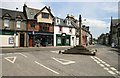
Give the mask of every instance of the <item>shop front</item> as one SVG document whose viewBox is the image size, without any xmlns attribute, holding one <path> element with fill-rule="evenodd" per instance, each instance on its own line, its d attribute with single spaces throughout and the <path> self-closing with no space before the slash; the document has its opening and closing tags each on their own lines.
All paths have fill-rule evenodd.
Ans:
<svg viewBox="0 0 120 78">
<path fill-rule="evenodd" d="M 71 41 L 71 36 L 66 34 L 67 33 L 64 33 L 60 34 L 56 34 L 56 46 L 70 46 L 71 44 L 70 45 Z"/>
<path fill-rule="evenodd" d="M 29 37 L 29 46 L 34 47 L 36 47 L 45 46 L 43 47 L 48 46 L 53 46 L 53 33 L 46 33 L 38 32 L 34 32 L 34 34 L 30 34 Z"/>
</svg>

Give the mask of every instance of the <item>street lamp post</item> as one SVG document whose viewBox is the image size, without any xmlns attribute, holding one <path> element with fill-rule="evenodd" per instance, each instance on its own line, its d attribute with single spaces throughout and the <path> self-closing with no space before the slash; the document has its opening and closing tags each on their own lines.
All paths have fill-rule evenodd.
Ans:
<svg viewBox="0 0 120 78">
<path fill-rule="evenodd" d="M 79 45 L 81 45 L 81 21 L 82 23 L 81 15 L 79 15 Z"/>
<path fill-rule="evenodd" d="M 14 49 L 16 45 L 16 20 L 17 12 L 18 8 L 16 8 L 15 17 L 15 21 L 14 32 Z"/>
</svg>

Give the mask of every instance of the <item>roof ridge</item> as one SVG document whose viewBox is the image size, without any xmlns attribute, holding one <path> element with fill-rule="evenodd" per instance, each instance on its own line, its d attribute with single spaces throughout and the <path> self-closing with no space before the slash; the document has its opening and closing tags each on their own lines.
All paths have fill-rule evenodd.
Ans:
<svg viewBox="0 0 120 78">
<path fill-rule="evenodd" d="M 29 9 L 40 11 L 42 10 L 38 9 L 27 7 Z"/>
<path fill-rule="evenodd" d="M 6 10 L 15 12 L 19 12 L 23 13 L 23 11 L 18 11 L 9 9 L 1 8 L 0 9 L 2 10 Z"/>
</svg>

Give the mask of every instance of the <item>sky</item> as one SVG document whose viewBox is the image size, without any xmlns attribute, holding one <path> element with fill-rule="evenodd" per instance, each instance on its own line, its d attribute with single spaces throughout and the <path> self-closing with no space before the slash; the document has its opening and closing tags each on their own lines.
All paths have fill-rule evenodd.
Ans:
<svg viewBox="0 0 120 78">
<path fill-rule="evenodd" d="M 70 0 L 65 2 L 61 0 L 62 1 L 57 0 L 59 1 L 51 0 L 53 1 L 43 0 L 45 1 L 37 0 L 13 0 L 12 2 L 8 0 L 4 0 L 4 1 L 2 0 L 0 8 L 11 9 L 11 10 L 15 10 L 16 6 L 18 9 L 18 11 L 22 11 L 22 6 L 23 8 L 24 3 L 26 3 L 28 7 L 39 9 L 41 9 L 45 6 L 50 6 L 51 8 L 51 12 L 52 10 L 53 15 L 61 18 L 66 18 L 67 14 L 72 15 L 77 19 L 79 18 L 79 14 L 83 15 L 82 16 L 82 24 L 83 24 L 90 27 L 90 31 L 93 35 L 94 38 L 97 38 L 100 34 L 104 33 L 108 33 L 110 29 L 111 16 L 114 18 L 112 19 L 117 19 L 118 17 L 118 3 L 117 1 L 119 0 L 110 0 L 112 1 L 107 0 L 103 0 L 102 2 L 99 0 L 83 0 L 85 1 L 81 0 L 82 1 L 74 0 Z"/>
</svg>

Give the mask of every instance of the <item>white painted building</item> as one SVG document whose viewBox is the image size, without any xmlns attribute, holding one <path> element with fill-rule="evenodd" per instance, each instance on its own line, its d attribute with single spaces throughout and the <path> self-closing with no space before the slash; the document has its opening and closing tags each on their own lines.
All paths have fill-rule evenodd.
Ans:
<svg viewBox="0 0 120 78">
<path fill-rule="evenodd" d="M 63 19 L 56 17 L 55 16 L 54 23 L 54 46 L 75 46 L 76 44 L 76 38 L 75 31 L 75 27 L 72 25 L 70 20 L 66 18 L 67 19 Z"/>
</svg>

